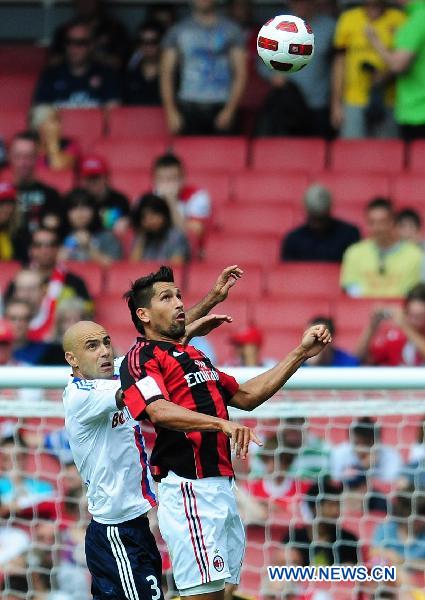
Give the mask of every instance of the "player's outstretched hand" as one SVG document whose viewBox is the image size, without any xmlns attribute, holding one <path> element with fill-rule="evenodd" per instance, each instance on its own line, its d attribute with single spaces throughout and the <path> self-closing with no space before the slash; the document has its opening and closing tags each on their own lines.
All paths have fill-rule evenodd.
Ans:
<svg viewBox="0 0 425 600">
<path fill-rule="evenodd" d="M 328 329 L 322 324 L 309 327 L 303 334 L 301 345 L 306 353 L 306 358 L 310 358 L 315 356 L 321 352 L 332 340 L 332 337 Z"/>
<path fill-rule="evenodd" d="M 255 443 L 259 446 L 262 446 L 262 442 L 250 428 L 234 422 L 223 420 L 222 431 L 230 438 L 232 451 L 235 451 L 237 458 L 245 459 L 248 453 L 248 448 L 251 441 Z"/>
<path fill-rule="evenodd" d="M 239 265 L 232 265 L 225 268 L 219 276 L 213 288 L 213 293 L 216 298 L 217 302 L 222 302 L 227 298 L 230 288 L 234 286 L 238 280 L 242 277 L 244 271 L 237 266 Z"/>
<path fill-rule="evenodd" d="M 191 323 L 186 326 L 186 332 L 183 343 L 187 343 L 192 338 L 196 336 L 204 336 L 208 335 L 211 331 L 220 326 L 224 323 L 232 323 L 232 317 L 225 315 L 210 314 L 200 318 Z"/>
</svg>

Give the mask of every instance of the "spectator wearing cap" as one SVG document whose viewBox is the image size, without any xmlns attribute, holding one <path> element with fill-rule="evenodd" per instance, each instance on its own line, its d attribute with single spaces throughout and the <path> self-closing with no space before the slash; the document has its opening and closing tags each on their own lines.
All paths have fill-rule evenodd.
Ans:
<svg viewBox="0 0 425 600">
<path fill-rule="evenodd" d="M 109 168 L 105 160 L 98 156 L 87 156 L 82 161 L 80 165 L 79 176 L 79 186 L 89 192 L 95 199 L 99 210 L 102 223 L 105 229 L 112 229 L 117 233 L 123 233 L 129 225 L 130 205 L 129 199 L 123 194 L 110 186 L 110 173 Z"/>
<path fill-rule="evenodd" d="M 339 220 L 332 215 L 332 196 L 328 189 L 318 184 L 313 184 L 306 190 L 303 201 L 306 214 L 306 220 L 304 224 L 289 232 L 283 239 L 280 256 L 282 261 L 313 261 L 340 262 L 346 249 L 361 238 L 357 227 L 347 222 Z"/>
<path fill-rule="evenodd" d="M 175 223 L 183 228 L 191 244 L 192 257 L 198 257 L 202 256 L 204 244 L 211 218 L 211 199 L 207 190 L 187 183 L 185 170 L 182 161 L 175 155 L 170 152 L 157 158 L 154 164 L 153 173 L 153 192 L 167 200 Z"/>
<path fill-rule="evenodd" d="M 120 101 L 120 84 L 116 72 L 111 68 L 101 64 L 94 59 L 94 39 L 92 30 L 89 24 L 81 20 L 76 20 L 68 24 L 66 32 L 65 58 L 59 64 L 47 67 L 42 73 L 37 83 L 33 100 L 34 105 L 46 104 L 64 108 L 86 108 L 101 107 L 108 108 L 118 105 Z"/>
<path fill-rule="evenodd" d="M 17 247 L 19 244 L 19 239 L 17 236 L 18 224 L 18 220 L 16 196 L 16 190 L 9 182 L 0 182 L 0 260 L 5 261 L 15 259 L 19 253 Z"/>
<path fill-rule="evenodd" d="M 333 340 L 332 347 L 326 348 L 325 347 L 319 359 L 315 357 L 306 361 L 306 365 L 318 367 L 320 366 L 333 367 L 355 367 L 360 365 L 360 360 L 355 356 L 349 353 L 335 345 L 335 335 L 336 331 L 334 322 L 332 318 L 320 316 L 316 316 L 309 321 L 308 326 L 323 324 L 329 329 Z"/>
<path fill-rule="evenodd" d="M 231 336 L 230 340 L 235 352 L 235 359 L 231 362 L 235 366 L 257 367 L 262 366 L 272 366 L 277 362 L 268 358 L 265 362 L 261 356 L 261 351 L 263 344 L 263 335 L 260 329 L 253 325 L 248 327 Z"/>
<path fill-rule="evenodd" d="M 17 257 L 24 262 L 28 258 L 25 250 L 28 246 L 31 233 L 40 225 L 45 213 L 55 214 L 63 218 L 63 207 L 60 196 L 56 190 L 37 179 L 36 169 L 39 153 L 39 144 L 37 135 L 32 132 L 24 131 L 16 135 L 11 142 L 9 152 L 10 176 L 17 193 L 17 205 L 20 224 L 19 229 L 19 235 L 22 242 L 22 256 Z"/>
<path fill-rule="evenodd" d="M 390 199 L 378 197 L 370 201 L 366 208 L 366 220 L 368 232 L 367 238 L 349 247 L 344 253 L 341 272 L 341 286 L 349 295 L 358 297 L 399 298 L 405 296 L 421 279 L 424 255 L 418 245 L 408 241 L 400 240 L 396 228 L 394 207 Z"/>
<path fill-rule="evenodd" d="M 65 197 L 66 211 L 66 220 L 67 234 L 63 242 L 60 254 L 60 260 L 89 261 L 94 261 L 107 266 L 113 261 L 122 257 L 122 249 L 120 243 L 111 230 L 103 230 L 95 198 L 83 188 L 76 188 Z"/>
</svg>

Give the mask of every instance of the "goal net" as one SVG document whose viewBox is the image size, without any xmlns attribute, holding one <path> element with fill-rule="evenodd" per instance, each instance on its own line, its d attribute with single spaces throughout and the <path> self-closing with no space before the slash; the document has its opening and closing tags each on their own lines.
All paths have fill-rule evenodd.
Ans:
<svg viewBox="0 0 425 600">
<path fill-rule="evenodd" d="M 231 417 L 251 425 L 263 442 L 262 447 L 251 446 L 248 460 L 234 460 L 237 477 L 236 494 L 247 534 L 247 549 L 238 593 L 244 597 L 273 599 L 338 600 L 384 598 L 423 600 L 425 585 L 425 451 L 424 434 L 425 392 L 420 387 L 425 375 L 421 369 L 305 369 L 270 401 L 251 414 L 233 410 Z M 66 380 L 66 369 L 0 369 L 0 597 L 9 600 L 33 598 L 37 600 L 85 600 L 90 598 L 90 577 L 85 564 L 84 537 L 89 518 L 84 491 L 71 457 L 64 425 L 60 388 Z M 155 511 L 151 511 L 151 524 L 163 556 L 165 590 L 170 598 L 175 595 L 170 562 L 156 525 Z M 148 448 L 154 441 L 154 431 L 145 422 L 144 427 Z M 242 381 L 256 373 L 236 369 L 236 377 Z"/>
</svg>

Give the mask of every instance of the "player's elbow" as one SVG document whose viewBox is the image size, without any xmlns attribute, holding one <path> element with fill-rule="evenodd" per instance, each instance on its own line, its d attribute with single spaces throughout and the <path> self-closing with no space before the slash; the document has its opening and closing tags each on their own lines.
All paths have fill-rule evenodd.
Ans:
<svg viewBox="0 0 425 600">
<path fill-rule="evenodd" d="M 154 402 L 146 407 L 146 413 L 149 419 L 154 426 L 160 426 L 164 424 L 165 416 L 165 412 L 160 402 Z"/>
</svg>

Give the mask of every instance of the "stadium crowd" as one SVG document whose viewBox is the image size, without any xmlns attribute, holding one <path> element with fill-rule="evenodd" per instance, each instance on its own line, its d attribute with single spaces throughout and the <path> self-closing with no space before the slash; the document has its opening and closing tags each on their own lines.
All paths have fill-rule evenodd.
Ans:
<svg viewBox="0 0 425 600">
<path fill-rule="evenodd" d="M 152 3 L 134 38 L 99 0 L 74 0 L 75 17 L 58 27 L 37 71 L 28 72 L 23 93 L 12 93 L 21 64 L 7 64 L 8 75 L 0 75 L 0 138 L 4 152 L 0 173 L 0 365 L 63 365 L 62 334 L 72 323 L 95 317 L 110 330 L 117 354 L 125 352 L 135 336 L 121 297 L 130 279 L 163 263 L 172 264 L 189 306 L 207 291 L 224 265 L 239 262 L 246 273 L 222 307 L 235 321 L 202 341 L 204 351 L 223 365 L 269 366 L 293 346 L 307 324 L 325 322 L 336 342 L 308 364 L 316 366 L 425 366 L 425 248 L 422 219 L 424 193 L 425 127 L 425 1 L 388 5 L 382 0 L 336 8 L 330 1 L 291 0 L 276 12 L 292 12 L 310 21 L 316 37 L 315 59 L 307 69 L 291 75 L 267 71 L 256 57 L 257 24 L 250 0 L 230 0 L 222 10 L 214 0 L 194 0 L 184 16 L 172 3 Z M 263 564 L 396 564 L 401 568 L 399 581 L 409 585 L 405 600 L 423 600 L 425 561 L 425 449 L 423 421 L 408 422 L 409 437 L 400 446 L 389 425 L 364 417 L 350 425 L 331 418 L 325 426 L 298 417 L 263 427 L 264 446 L 250 457 L 249 466 L 238 464 L 240 506 L 248 529 L 248 557 L 256 573 L 244 587 L 268 598 L 315 598 L 298 587 L 277 588 L 259 577 Z M 65 431 L 55 422 L 0 420 L 0 581 L 4 600 L 24 599 L 29 589 L 33 600 L 84 600 L 90 597 L 84 554 L 84 534 L 88 515 L 81 483 L 70 453 Z M 0 398 L 40 400 L 43 391 L 23 389 L 16 393 L 1 389 Z M 400 598 L 398 588 L 370 589 L 363 590 L 364 598 Z M 252 556 L 261 542 L 265 556 Z M 163 580 L 172 592 L 172 579 Z M 164 573 L 170 568 L 164 554 Z"/>
</svg>

